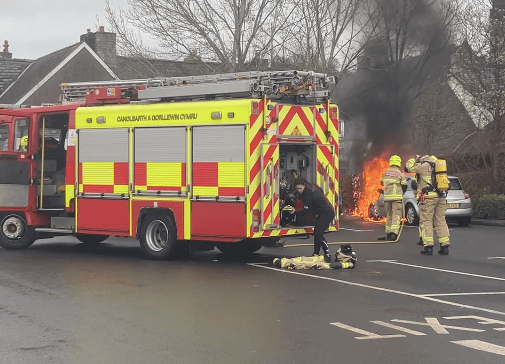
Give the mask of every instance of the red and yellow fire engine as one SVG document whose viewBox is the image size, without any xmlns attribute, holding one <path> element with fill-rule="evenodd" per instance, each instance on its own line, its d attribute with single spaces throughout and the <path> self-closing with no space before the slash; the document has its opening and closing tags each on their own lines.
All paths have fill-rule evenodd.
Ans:
<svg viewBox="0 0 505 364">
<path fill-rule="evenodd" d="M 282 236 L 312 233 L 312 228 L 305 223 L 281 219 L 282 209 L 286 203 L 290 185 L 295 177 L 302 177 L 320 186 L 330 201 L 338 208 L 338 108 L 328 100 L 333 77 L 312 72 L 283 71 L 279 72 L 254 72 L 147 80 L 63 84 L 61 105 L 0 110 L 0 245 L 7 249 L 25 249 L 37 239 L 61 235 L 73 235 L 86 244 L 100 243 L 109 236 L 136 237 L 147 257 L 162 259 L 188 253 L 189 249 L 213 249 L 216 245 L 222 252 L 253 252 L 265 245 L 271 245 Z M 338 230 L 338 216 L 329 230 Z"/>
</svg>

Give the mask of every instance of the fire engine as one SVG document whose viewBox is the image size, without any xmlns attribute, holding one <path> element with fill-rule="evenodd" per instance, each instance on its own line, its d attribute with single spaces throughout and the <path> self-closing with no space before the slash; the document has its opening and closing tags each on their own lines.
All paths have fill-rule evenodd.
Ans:
<svg viewBox="0 0 505 364">
<path fill-rule="evenodd" d="M 0 109 L 0 246 L 6 249 L 25 249 L 37 239 L 71 234 L 85 244 L 95 245 L 112 236 L 137 238 L 143 251 L 149 258 L 162 259 L 188 254 L 189 250 L 207 250 L 217 248 L 225 253 L 255 252 L 263 246 L 273 245 L 283 236 L 313 233 L 313 227 L 306 222 L 281 219 L 283 206 L 288 202 L 290 185 L 295 177 L 301 177 L 320 186 L 331 203 L 338 209 L 338 107 L 329 100 L 334 78 L 325 74 L 296 71 L 270 71 L 138 80 L 62 84 L 62 101 L 59 105 Z M 338 213 L 329 230 L 338 231 Z"/>
</svg>

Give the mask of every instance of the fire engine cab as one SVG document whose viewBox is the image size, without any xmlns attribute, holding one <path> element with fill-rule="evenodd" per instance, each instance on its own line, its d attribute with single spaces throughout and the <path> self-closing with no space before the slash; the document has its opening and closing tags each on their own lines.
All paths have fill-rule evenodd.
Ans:
<svg viewBox="0 0 505 364">
<path fill-rule="evenodd" d="M 271 71 L 141 80 L 62 84 L 62 105 L 0 109 L 0 246 L 6 249 L 25 249 L 37 239 L 72 234 L 85 244 L 98 244 L 110 236 L 136 237 L 147 257 L 164 259 L 187 254 L 191 250 L 208 250 L 217 246 L 222 252 L 241 253 L 253 252 L 265 245 L 272 245 L 282 236 L 312 233 L 313 227 L 301 220 L 281 219 L 282 209 L 289 199 L 293 178 L 301 177 L 320 186 L 331 203 L 338 209 L 338 108 L 328 99 L 335 78 L 320 73 L 292 71 Z M 338 216 L 329 229 L 338 230 Z"/>
</svg>

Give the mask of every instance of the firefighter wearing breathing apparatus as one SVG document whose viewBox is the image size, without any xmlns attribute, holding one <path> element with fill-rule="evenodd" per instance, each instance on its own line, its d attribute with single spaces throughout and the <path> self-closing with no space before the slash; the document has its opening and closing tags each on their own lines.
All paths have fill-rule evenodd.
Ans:
<svg viewBox="0 0 505 364">
<path fill-rule="evenodd" d="M 405 167 L 406 171 L 410 172 L 414 172 L 419 175 L 418 186 L 420 210 L 420 218 L 419 225 L 420 233 L 424 246 L 420 254 L 433 255 L 434 237 L 434 230 L 436 231 L 440 245 L 439 254 L 448 256 L 450 243 L 449 238 L 449 232 L 445 217 L 446 205 L 445 192 L 438 188 L 435 173 L 435 164 L 438 162 L 436 157 L 427 155 L 422 157 L 417 156 L 408 160 Z"/>
<path fill-rule="evenodd" d="M 377 240 L 384 240 L 393 241 L 397 239 L 399 231 L 403 208 L 403 202 L 402 204 L 403 195 L 407 189 L 407 184 L 405 176 L 401 170 L 401 158 L 397 155 L 391 155 L 389 162 L 390 168 L 387 169 L 382 176 L 381 183 L 384 187 L 384 203 L 386 210 L 386 223 L 385 227 L 386 237 L 381 237 Z"/>
</svg>

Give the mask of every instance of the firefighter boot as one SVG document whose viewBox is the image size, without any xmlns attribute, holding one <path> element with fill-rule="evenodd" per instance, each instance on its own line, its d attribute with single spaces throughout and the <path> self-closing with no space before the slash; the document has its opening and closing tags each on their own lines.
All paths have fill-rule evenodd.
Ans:
<svg viewBox="0 0 505 364">
<path fill-rule="evenodd" d="M 441 243 L 440 248 L 438 251 L 438 254 L 443 255 L 448 255 L 449 253 L 449 246 L 447 245 L 442 245 Z"/>
<path fill-rule="evenodd" d="M 331 263 L 332 259 L 331 256 L 327 250 L 324 254 L 324 259 L 325 263 Z"/>
<path fill-rule="evenodd" d="M 433 246 L 424 246 L 423 250 L 420 251 L 420 254 L 428 255 L 432 255 L 433 253 Z"/>
<path fill-rule="evenodd" d="M 424 245 L 422 238 L 421 236 L 420 239 L 417 243 L 417 245 Z"/>
<path fill-rule="evenodd" d="M 280 268 L 281 266 L 281 259 L 277 258 L 276 257 L 273 261 L 274 266 Z"/>
<path fill-rule="evenodd" d="M 387 233 L 385 237 L 384 236 L 377 238 L 377 240 L 382 241 L 386 240 L 387 241 L 391 240 L 391 233 Z"/>
<path fill-rule="evenodd" d="M 392 241 L 396 241 L 397 237 L 398 237 L 397 234 L 393 233 L 390 233 L 389 239 L 387 240 Z"/>
</svg>

